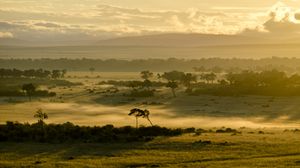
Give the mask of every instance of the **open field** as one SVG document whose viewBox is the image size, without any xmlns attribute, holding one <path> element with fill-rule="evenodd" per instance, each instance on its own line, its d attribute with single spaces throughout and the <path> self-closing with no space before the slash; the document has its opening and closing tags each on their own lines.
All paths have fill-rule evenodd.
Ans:
<svg viewBox="0 0 300 168">
<path fill-rule="evenodd" d="M 215 127 L 227 126 L 236 128 L 245 126 L 250 127 L 299 127 L 300 123 L 300 115 L 299 111 L 300 107 L 300 97 L 245 96 L 231 97 L 223 97 L 203 95 L 199 96 L 187 96 L 182 90 L 178 90 L 178 97 L 173 98 L 170 89 L 163 87 L 158 89 L 154 97 L 146 98 L 133 98 L 122 95 L 129 90 L 129 88 L 119 87 L 119 93 L 103 93 L 106 91 L 116 87 L 109 85 L 99 85 L 98 83 L 103 80 L 139 80 L 139 73 L 99 73 L 95 72 L 92 76 L 90 72 L 72 72 L 67 75 L 74 76 L 77 78 L 66 78 L 72 82 L 80 82 L 84 85 L 70 86 L 57 86 L 49 90 L 58 93 L 57 97 L 43 98 L 37 98 L 30 102 L 25 98 L 12 97 L 10 98 L 1 98 L 0 105 L 0 122 L 4 123 L 9 120 L 23 122 L 35 122 L 33 115 L 37 108 L 41 108 L 50 115 L 47 122 L 62 123 L 68 121 L 81 125 L 100 125 L 113 124 L 117 126 L 134 125 L 134 118 L 127 115 L 130 109 L 136 107 L 149 109 L 151 112 L 151 117 L 154 123 L 158 125 L 170 127 Z M 147 124 L 147 121 L 141 120 L 141 124 Z M 100 78 L 96 77 L 100 74 Z M 90 92 L 91 89 L 95 91 Z"/>
<path fill-rule="evenodd" d="M 190 134 L 186 134 L 182 136 L 169 138 L 160 137 L 150 142 L 144 143 L 128 143 L 124 144 L 120 143 L 112 144 L 53 144 L 19 143 L 0 143 L 0 167 L 103 167 L 107 168 L 122 167 L 180 167 L 208 167 L 215 168 L 222 167 L 222 168 L 241 167 L 300 167 L 300 145 L 299 132 L 288 132 L 270 130 L 266 129 L 259 133 L 260 129 L 240 129 L 243 134 L 234 135 L 226 133 L 207 133 L 197 136 Z"/>
<path fill-rule="evenodd" d="M 112 124 L 116 126 L 135 126 L 135 118 L 128 115 L 130 109 L 137 107 L 143 109 L 149 109 L 151 113 L 150 118 L 155 125 L 177 128 L 183 128 L 192 127 L 208 129 L 213 131 L 201 135 L 187 134 L 175 137 L 159 137 L 149 142 L 121 143 L 64 143 L 60 144 L 34 143 L 22 143 L 0 142 L 0 167 L 115 167 L 202 167 L 229 167 L 300 167 L 300 134 L 298 129 L 300 125 L 300 97 L 241 96 L 231 97 L 224 97 L 204 95 L 196 96 L 189 96 L 185 94 L 183 89 L 177 89 L 177 98 L 173 97 L 169 88 L 164 87 L 158 88 L 154 97 L 146 98 L 135 98 L 124 96 L 130 89 L 126 87 L 118 87 L 119 93 L 106 92 L 113 89 L 117 86 L 107 85 L 99 85 L 99 81 L 110 80 L 140 80 L 139 73 L 127 73 L 69 72 L 66 79 L 71 82 L 79 82 L 83 85 L 50 87 L 40 86 L 57 93 L 57 97 L 43 98 L 34 98 L 30 103 L 26 97 L 1 97 L 0 102 L 0 123 L 2 124 L 8 121 L 13 121 L 35 123 L 36 119 L 32 117 L 38 108 L 42 108 L 49 116 L 45 123 L 64 123 L 68 121 L 80 125 L 86 125 L 90 126 Z M 241 133 L 216 133 L 215 130 L 222 127 L 229 127 L 238 129 Z M 141 118 L 138 124 L 149 126 L 148 120 Z"/>
</svg>

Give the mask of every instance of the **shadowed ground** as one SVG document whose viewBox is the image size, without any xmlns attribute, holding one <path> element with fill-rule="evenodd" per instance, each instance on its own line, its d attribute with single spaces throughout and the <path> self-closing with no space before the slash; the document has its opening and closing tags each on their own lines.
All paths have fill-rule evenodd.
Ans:
<svg viewBox="0 0 300 168">
<path fill-rule="evenodd" d="M 243 167 L 295 167 L 300 166 L 300 146 L 299 133 L 294 132 L 290 132 L 275 131 L 267 129 L 263 130 L 265 134 L 258 134 L 259 130 L 249 129 L 242 129 L 242 134 L 238 135 L 227 134 L 207 133 L 197 136 L 189 134 L 177 137 L 169 138 L 160 137 L 151 142 L 146 143 L 116 144 L 42 144 L 20 143 L 0 143 L 0 167 L 28 167 L 32 166 L 47 167 L 148 167 Z"/>
</svg>

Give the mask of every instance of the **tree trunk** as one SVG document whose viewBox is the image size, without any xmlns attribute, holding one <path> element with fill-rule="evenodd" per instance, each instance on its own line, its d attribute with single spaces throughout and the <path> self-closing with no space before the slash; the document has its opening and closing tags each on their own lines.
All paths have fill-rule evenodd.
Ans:
<svg viewBox="0 0 300 168">
<path fill-rule="evenodd" d="M 175 89 L 172 88 L 172 91 L 173 97 L 176 97 Z"/>
<path fill-rule="evenodd" d="M 150 119 L 149 118 L 148 116 L 147 119 L 150 123 L 152 127 L 153 125 Z"/>
</svg>

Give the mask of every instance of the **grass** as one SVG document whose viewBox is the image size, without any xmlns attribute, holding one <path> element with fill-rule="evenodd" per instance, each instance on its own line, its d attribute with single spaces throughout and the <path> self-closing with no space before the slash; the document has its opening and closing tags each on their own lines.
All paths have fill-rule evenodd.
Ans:
<svg viewBox="0 0 300 168">
<path fill-rule="evenodd" d="M 186 134 L 182 136 L 167 138 L 161 137 L 157 138 L 153 141 L 145 143 L 137 143 L 95 144 L 48 144 L 26 143 L 0 143 L 0 167 L 32 167 L 36 166 L 43 167 L 229 167 L 295 167 L 300 166 L 300 144 L 299 133 L 285 132 L 269 130 L 263 130 L 269 133 L 261 134 L 257 134 L 258 130 L 253 130 L 254 134 L 246 133 L 250 130 L 243 130 L 243 134 L 234 136 L 227 133 L 222 134 L 212 133 L 206 133 L 199 136 L 195 136 L 191 134 Z M 209 144 L 203 143 L 199 143 L 199 140 L 212 142 Z"/>
<path fill-rule="evenodd" d="M 37 108 L 41 108 L 50 116 L 46 123 L 63 123 L 67 121 L 81 125 L 101 125 L 112 124 L 118 126 L 130 125 L 134 126 L 135 119 L 127 115 L 130 109 L 134 107 L 146 108 L 151 111 L 151 119 L 156 125 L 171 127 L 219 127 L 224 126 L 237 128 L 245 126 L 249 128 L 237 130 L 243 134 L 221 133 L 206 133 L 199 136 L 188 134 L 182 136 L 169 138 L 160 137 L 150 142 L 144 143 L 104 143 L 92 144 L 80 143 L 66 144 L 12 143 L 0 143 L 0 167 L 102 167 L 106 168 L 115 167 L 201 167 L 217 168 L 246 167 L 300 167 L 300 133 L 283 132 L 282 128 L 271 129 L 263 127 L 299 127 L 299 121 L 300 97 L 277 97 L 255 96 L 232 97 L 198 96 L 187 96 L 183 94 L 183 90 L 177 89 L 178 97 L 173 99 L 169 89 L 161 88 L 153 98 L 140 98 L 131 100 L 121 95 L 127 88 L 120 88 L 120 94 L 98 94 L 111 86 L 100 86 L 96 84 L 102 80 L 115 79 L 116 73 L 101 73 L 99 78 L 84 78 L 89 72 L 79 73 L 73 72 L 71 76 L 77 76 L 77 78 L 67 78 L 73 82 L 82 82 L 83 85 L 68 87 L 55 87 L 50 90 L 58 93 L 57 98 L 35 98 L 31 103 L 23 98 L 11 97 L 15 102 L 7 102 L 6 98 L 0 98 L 0 122 L 4 124 L 6 120 L 24 122 L 36 122 L 33 115 Z M 138 79 L 138 73 L 122 73 L 117 78 L 121 80 Z M 140 119 L 139 123 L 147 126 L 147 120 Z M 87 89 L 96 89 L 95 93 L 89 93 Z M 152 105 L 147 102 L 158 102 L 160 105 Z M 204 141 L 209 141 L 212 143 L 200 143 Z"/>
</svg>

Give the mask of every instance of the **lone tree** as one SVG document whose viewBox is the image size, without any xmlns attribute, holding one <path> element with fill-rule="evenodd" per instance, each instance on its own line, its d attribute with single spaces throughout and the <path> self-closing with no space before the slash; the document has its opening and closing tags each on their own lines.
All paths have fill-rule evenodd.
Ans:
<svg viewBox="0 0 300 168">
<path fill-rule="evenodd" d="M 136 120 L 136 128 L 138 128 L 138 119 L 139 117 L 146 118 L 149 122 L 151 125 L 152 127 L 153 125 L 149 117 L 150 113 L 150 111 L 146 109 L 145 110 L 137 109 L 139 108 L 135 108 L 131 109 L 129 114 L 127 115 L 132 116 L 132 115 L 135 116 Z"/>
<path fill-rule="evenodd" d="M 29 101 L 31 101 L 31 98 L 36 89 L 36 87 L 31 83 L 29 84 L 25 84 L 22 86 L 22 90 L 25 92 L 27 93 L 25 94 L 29 97 Z"/>
<path fill-rule="evenodd" d="M 43 111 L 40 107 L 36 112 L 34 116 L 34 118 L 37 118 L 38 119 L 38 123 L 43 124 L 44 124 L 44 120 L 47 119 L 48 119 L 48 115 L 45 113 Z"/>
</svg>

